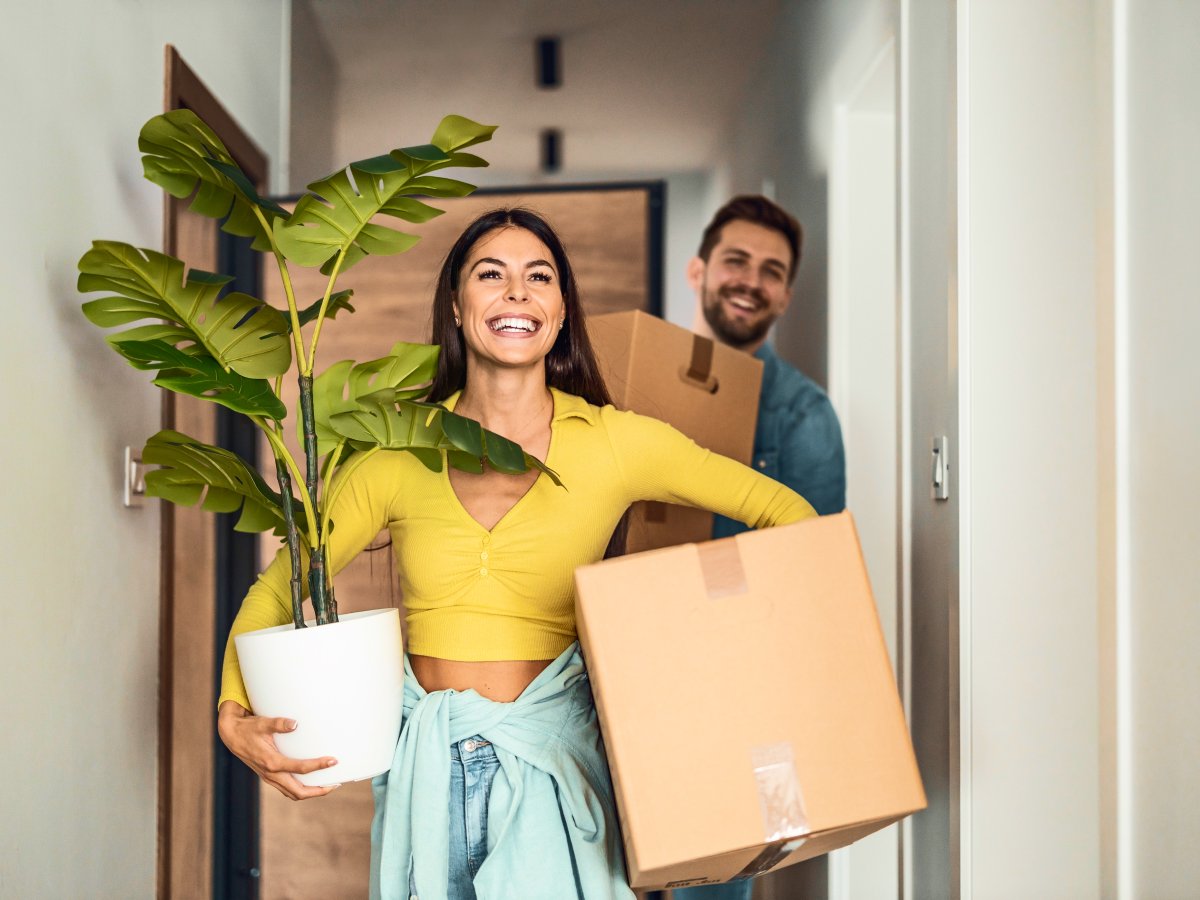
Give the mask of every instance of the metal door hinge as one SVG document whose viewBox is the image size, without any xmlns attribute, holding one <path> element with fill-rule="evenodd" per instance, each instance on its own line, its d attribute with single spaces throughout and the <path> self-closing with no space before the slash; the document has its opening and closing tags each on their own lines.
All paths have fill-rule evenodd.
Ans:
<svg viewBox="0 0 1200 900">
<path fill-rule="evenodd" d="M 143 464 L 140 452 L 127 445 L 124 449 L 123 467 L 124 473 L 123 505 L 128 508 L 143 506 L 146 491 L 145 480 L 146 469 Z"/>
<path fill-rule="evenodd" d="M 934 438 L 932 452 L 932 484 L 931 497 L 936 500 L 949 500 L 949 475 L 948 440 L 947 436 L 939 436 Z"/>
</svg>

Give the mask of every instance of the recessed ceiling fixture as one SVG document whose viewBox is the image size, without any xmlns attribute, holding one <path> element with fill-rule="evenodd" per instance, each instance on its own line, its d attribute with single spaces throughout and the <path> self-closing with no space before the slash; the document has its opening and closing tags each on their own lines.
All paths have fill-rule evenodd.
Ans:
<svg viewBox="0 0 1200 900">
<path fill-rule="evenodd" d="M 560 87 L 562 83 L 561 60 L 561 43 L 559 37 L 540 37 L 535 40 L 535 82 L 538 87 L 544 89 L 551 89 Z"/>
<path fill-rule="evenodd" d="M 540 170 L 545 173 L 553 173 L 561 170 L 562 160 L 562 134 L 560 130 L 555 128 L 545 128 L 540 133 Z"/>
</svg>

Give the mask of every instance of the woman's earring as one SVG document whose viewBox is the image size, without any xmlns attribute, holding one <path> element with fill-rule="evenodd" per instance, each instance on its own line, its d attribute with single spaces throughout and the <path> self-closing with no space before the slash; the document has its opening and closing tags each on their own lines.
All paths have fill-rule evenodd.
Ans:
<svg viewBox="0 0 1200 900">
<path fill-rule="evenodd" d="M 456 327 L 461 327 L 461 321 L 458 316 L 454 316 L 454 322 Z"/>
<path fill-rule="evenodd" d="M 565 322 L 565 318 L 559 321 L 558 328 L 561 331 L 563 327 Z"/>
</svg>

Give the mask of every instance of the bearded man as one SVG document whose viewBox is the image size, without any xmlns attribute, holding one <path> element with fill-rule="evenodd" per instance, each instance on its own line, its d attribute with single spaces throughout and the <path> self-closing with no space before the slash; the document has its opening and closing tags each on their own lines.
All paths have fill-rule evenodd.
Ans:
<svg viewBox="0 0 1200 900">
<path fill-rule="evenodd" d="M 745 195 L 733 198 L 718 211 L 704 231 L 698 254 L 688 264 L 687 275 L 698 301 L 693 331 L 758 357 L 764 364 L 752 466 L 803 495 L 821 515 L 842 511 L 845 505 L 845 460 L 839 421 L 825 392 L 812 380 L 778 357 L 767 338 L 771 327 L 788 308 L 801 255 L 802 228 L 794 217 L 766 197 Z M 739 522 L 718 518 L 713 537 L 726 537 L 747 529 Z"/>
</svg>

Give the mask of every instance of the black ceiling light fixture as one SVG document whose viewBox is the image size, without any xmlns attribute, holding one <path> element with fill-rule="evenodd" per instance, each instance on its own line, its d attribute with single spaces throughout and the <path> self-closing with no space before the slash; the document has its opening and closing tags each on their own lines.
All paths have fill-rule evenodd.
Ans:
<svg viewBox="0 0 1200 900">
<path fill-rule="evenodd" d="M 543 173 L 552 173 L 557 172 L 561 169 L 562 161 L 562 132 L 556 128 L 544 128 L 540 133 L 540 168 Z"/>
<path fill-rule="evenodd" d="M 542 89 L 552 89 L 560 87 L 562 83 L 561 58 L 561 39 L 552 35 L 535 38 L 535 84 Z"/>
<path fill-rule="evenodd" d="M 534 40 L 535 60 L 535 83 L 538 88 L 544 90 L 556 89 L 562 86 L 562 68 L 561 39 L 556 36 L 541 36 Z M 549 127 L 541 130 L 539 134 L 539 166 L 542 173 L 556 173 L 562 169 L 562 133 L 560 129 Z"/>
</svg>

